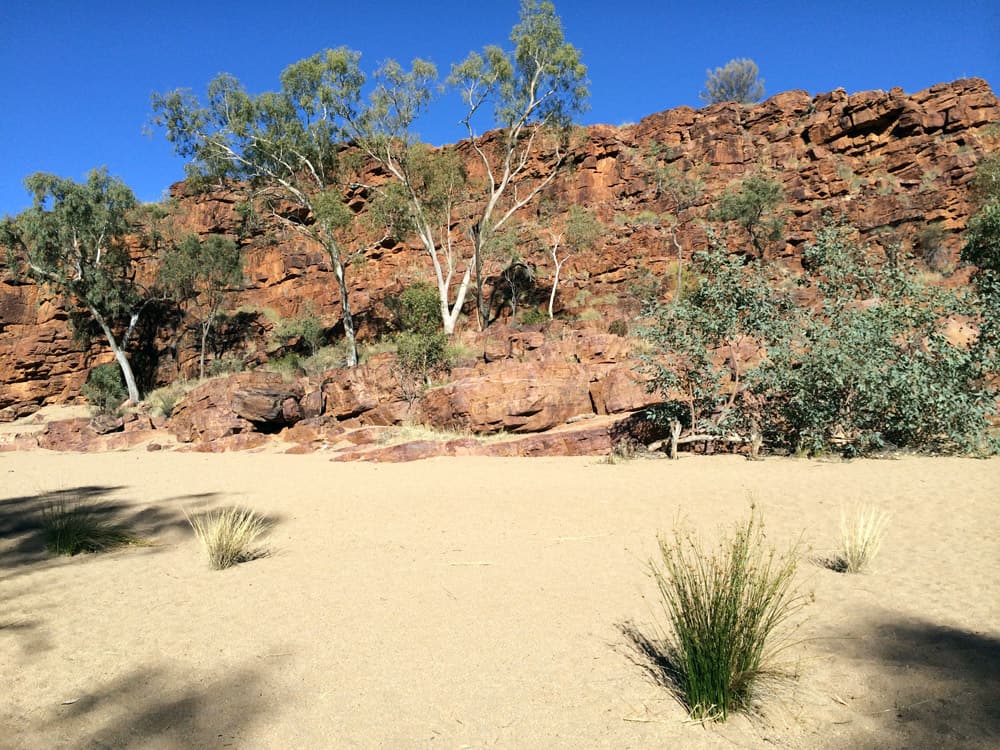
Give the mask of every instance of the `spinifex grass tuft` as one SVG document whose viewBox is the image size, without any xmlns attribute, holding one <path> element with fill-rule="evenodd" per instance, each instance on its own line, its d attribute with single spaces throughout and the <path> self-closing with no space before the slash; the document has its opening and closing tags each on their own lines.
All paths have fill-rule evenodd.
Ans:
<svg viewBox="0 0 1000 750">
<path fill-rule="evenodd" d="M 206 549 L 210 566 L 214 569 L 224 569 L 234 565 L 260 556 L 262 551 L 254 546 L 258 538 L 268 530 L 270 524 L 260 515 L 249 509 L 238 507 L 231 507 L 220 510 L 213 511 L 197 516 L 186 516 L 198 539 Z"/>
<path fill-rule="evenodd" d="M 753 511 L 745 524 L 736 527 L 731 538 L 724 538 L 714 552 L 706 552 L 703 546 L 689 534 L 677 529 L 671 538 L 659 537 L 661 564 L 652 563 L 652 573 L 658 585 L 671 628 L 664 644 L 664 654 L 680 697 L 694 718 L 724 721 L 731 712 L 748 711 L 761 677 L 778 675 L 771 662 L 783 641 L 774 639 L 781 625 L 807 602 L 805 596 L 797 592 L 793 584 L 798 550 L 794 548 L 782 556 L 765 544 L 762 521 Z"/>
<path fill-rule="evenodd" d="M 872 507 L 858 507 L 850 516 L 844 511 L 841 515 L 841 543 L 842 547 L 839 557 L 835 562 L 838 570 L 851 573 L 859 573 L 866 569 L 878 553 L 890 518 L 888 514 Z"/>
<path fill-rule="evenodd" d="M 55 503 L 46 507 L 41 512 L 41 523 L 45 539 L 46 549 L 52 553 L 72 556 L 82 552 L 101 552 L 141 542 L 139 538 L 102 518 L 102 513 L 98 508 L 84 504 Z"/>
</svg>

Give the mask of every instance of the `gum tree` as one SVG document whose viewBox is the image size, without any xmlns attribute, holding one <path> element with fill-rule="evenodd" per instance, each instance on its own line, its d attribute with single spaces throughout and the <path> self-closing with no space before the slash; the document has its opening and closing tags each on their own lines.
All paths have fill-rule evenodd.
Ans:
<svg viewBox="0 0 1000 750">
<path fill-rule="evenodd" d="M 470 143 L 482 167 L 485 198 L 468 232 L 472 240 L 478 310 L 481 326 L 489 319 L 483 292 L 483 262 L 492 239 L 516 213 L 534 200 L 553 180 L 566 159 L 566 143 L 573 117 L 586 109 L 589 93 L 586 72 L 578 49 L 564 39 L 561 21 L 550 1 L 522 0 L 519 23 L 511 31 L 512 52 L 490 45 L 453 67 L 448 82 L 460 91 L 467 110 L 463 122 Z M 484 122 L 500 129 L 495 137 L 483 137 L 477 123 Z"/>
<path fill-rule="evenodd" d="M 257 203 L 270 207 L 272 214 L 288 227 L 319 244 L 327 254 L 337 282 L 348 350 L 347 365 L 357 365 L 357 349 L 346 274 L 350 261 L 362 251 L 347 248 L 339 238 L 354 218 L 344 199 L 351 166 L 345 156 L 345 130 L 348 120 L 357 115 L 363 77 L 358 66 L 359 53 L 343 48 L 323 52 L 290 65 L 280 74 L 281 90 L 250 96 L 236 78 L 224 73 L 209 83 L 207 101 L 203 104 L 188 90 L 153 95 L 154 125 L 162 127 L 178 154 L 191 160 L 190 171 L 194 176 L 212 179 L 231 178 L 248 181 L 255 190 Z"/>
<path fill-rule="evenodd" d="M 734 102 L 746 105 L 759 101 L 765 94 L 763 79 L 759 78 L 759 69 L 755 62 L 749 58 L 731 59 L 725 66 L 706 71 L 705 91 L 701 92 L 700 97 L 708 105 L 724 102 Z"/>
<path fill-rule="evenodd" d="M 90 332 L 87 317 L 101 330 L 122 372 L 129 399 L 138 403 L 140 396 L 127 351 L 141 314 L 152 298 L 137 279 L 137 269 L 127 243 L 127 236 L 137 231 L 135 218 L 137 203 L 134 194 L 123 182 L 101 169 L 90 172 L 84 184 L 45 173 L 35 173 L 25 180 L 25 186 L 33 196 L 33 206 L 16 217 L 5 219 L 0 226 L 0 243 L 7 249 L 10 267 L 58 293 L 69 308 L 81 308 L 87 312 L 83 317 L 71 315 L 77 335 L 87 338 Z"/>
<path fill-rule="evenodd" d="M 188 235 L 168 249 L 160 269 L 161 283 L 178 302 L 196 316 L 200 339 L 199 379 L 204 379 L 207 342 L 213 327 L 221 312 L 228 291 L 239 287 L 243 281 L 243 266 L 239 248 L 233 240 L 213 233 L 203 240 L 195 235 Z"/>
</svg>

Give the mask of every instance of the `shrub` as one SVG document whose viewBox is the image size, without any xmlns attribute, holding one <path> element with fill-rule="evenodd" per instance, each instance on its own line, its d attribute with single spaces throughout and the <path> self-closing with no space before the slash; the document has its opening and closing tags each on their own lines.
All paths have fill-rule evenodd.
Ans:
<svg viewBox="0 0 1000 750">
<path fill-rule="evenodd" d="M 302 316 L 278 321 L 273 329 L 272 338 L 275 343 L 284 345 L 290 341 L 294 341 L 294 345 L 303 347 L 307 355 L 311 355 L 321 348 L 325 342 L 326 336 L 326 331 L 319 317 L 311 312 L 308 312 Z"/>
<path fill-rule="evenodd" d="M 760 100 L 765 95 L 764 82 L 759 76 L 758 65 L 748 58 L 730 60 L 725 66 L 717 68 L 713 71 L 706 71 L 707 75 L 705 90 L 698 96 L 709 105 L 729 101 L 743 104 L 750 104 Z"/>
<path fill-rule="evenodd" d="M 43 509 L 41 516 L 41 523 L 47 550 L 55 554 L 72 556 L 82 552 L 100 552 L 138 543 L 139 539 L 122 528 L 107 521 L 99 508 L 83 504 L 58 503 L 50 505 Z"/>
<path fill-rule="evenodd" d="M 609 334 L 621 337 L 627 337 L 629 333 L 629 329 L 627 321 L 622 319 L 617 319 L 610 322 L 608 330 Z"/>
<path fill-rule="evenodd" d="M 716 552 L 708 553 L 692 535 L 676 528 L 672 537 L 659 537 L 661 564 L 650 564 L 671 628 L 662 647 L 664 660 L 679 697 L 696 719 L 725 720 L 731 712 L 749 711 L 762 678 L 781 676 L 773 664 L 774 655 L 787 645 L 779 630 L 806 602 L 806 597 L 795 590 L 793 580 L 797 564 L 797 548 L 781 555 L 765 544 L 764 525 L 758 514 L 752 511 L 746 523 L 736 527 L 732 536 L 721 541 Z"/>
<path fill-rule="evenodd" d="M 422 333 L 431 333 L 440 329 L 442 325 L 441 318 L 441 305 L 439 295 L 436 288 L 427 283 L 419 282 L 407 288 L 394 303 L 399 330 Z"/>
<path fill-rule="evenodd" d="M 859 507 L 850 515 L 843 511 L 841 517 L 841 553 L 835 561 L 835 569 L 850 573 L 860 573 L 868 567 L 879 551 L 889 519 L 889 515 L 875 508 L 867 508 Z"/>
<path fill-rule="evenodd" d="M 81 389 L 81 393 L 89 403 L 104 412 L 114 412 L 127 397 L 127 393 L 122 376 L 120 368 L 117 363 L 105 363 L 91 369 L 87 381 Z"/>
<path fill-rule="evenodd" d="M 520 314 L 520 323 L 525 326 L 545 324 L 549 322 L 549 317 L 543 310 L 536 308 L 527 308 Z"/>
<path fill-rule="evenodd" d="M 259 537 L 269 529 L 270 525 L 262 516 L 249 509 L 238 507 L 231 507 L 195 516 L 187 516 L 188 521 L 206 551 L 211 568 L 221 570 L 242 562 L 261 556 L 262 551 L 254 546 Z"/>
<path fill-rule="evenodd" d="M 152 391 L 145 399 L 154 412 L 164 417 L 169 418 L 176 406 L 192 388 L 194 383 L 187 381 L 179 381 Z"/>
<path fill-rule="evenodd" d="M 396 342 L 398 362 L 405 371 L 426 380 L 430 379 L 431 375 L 447 366 L 447 336 L 441 331 L 426 333 L 410 331 L 406 331 L 397 335 Z"/>
</svg>

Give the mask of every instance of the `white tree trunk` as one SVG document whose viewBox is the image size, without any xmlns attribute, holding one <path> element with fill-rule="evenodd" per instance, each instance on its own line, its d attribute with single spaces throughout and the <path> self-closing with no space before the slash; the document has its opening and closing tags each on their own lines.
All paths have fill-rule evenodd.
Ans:
<svg viewBox="0 0 1000 750">
<path fill-rule="evenodd" d="M 122 372 L 125 382 L 129 400 L 135 403 L 139 402 L 140 396 L 133 371 L 124 348 L 117 341 L 114 334 L 102 315 L 94 307 L 90 308 L 92 314 L 104 333 L 109 345 L 113 352 Z M 133 313 L 128 331 L 122 342 L 127 342 L 128 336 L 134 328 L 138 318 L 138 313 Z"/>
</svg>

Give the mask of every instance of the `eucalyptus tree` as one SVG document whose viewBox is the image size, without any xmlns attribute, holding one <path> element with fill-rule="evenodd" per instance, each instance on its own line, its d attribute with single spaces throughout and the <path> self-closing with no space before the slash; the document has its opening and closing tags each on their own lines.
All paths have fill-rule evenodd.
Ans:
<svg viewBox="0 0 1000 750">
<path fill-rule="evenodd" d="M 764 82 L 759 76 L 759 69 L 755 62 L 748 58 L 732 59 L 724 67 L 718 67 L 713 71 L 706 71 L 705 91 L 700 94 L 700 98 L 708 104 L 714 104 L 722 102 L 735 102 L 741 104 L 751 104 L 760 100 L 765 95 Z"/>
<path fill-rule="evenodd" d="M 483 263 L 489 244 L 518 211 L 533 201 L 554 179 L 567 158 L 566 144 L 574 116 L 586 110 L 589 93 L 586 72 L 579 50 L 564 38 L 562 25 L 552 3 L 545 0 L 521 0 L 520 19 L 511 32 L 512 51 L 491 44 L 480 52 L 471 52 L 464 61 L 452 67 L 449 83 L 460 91 L 465 107 L 463 123 L 473 150 L 482 167 L 485 198 L 469 230 L 475 267 L 477 304 L 481 326 L 489 321 L 483 291 Z M 500 129 L 495 136 L 484 135 L 478 125 L 483 122 Z"/>
<path fill-rule="evenodd" d="M 80 183 L 45 173 L 36 173 L 25 179 L 25 186 L 33 196 L 33 205 L 21 214 L 0 223 L 0 244 L 6 248 L 10 267 L 58 293 L 69 308 L 84 308 L 86 316 L 69 315 L 78 337 L 89 338 L 91 331 L 86 319 L 93 321 L 104 336 L 121 370 L 130 400 L 138 403 L 140 396 L 127 351 L 141 314 L 152 298 L 137 278 L 137 269 L 126 238 L 138 230 L 136 219 L 137 202 L 131 188 L 101 169 L 89 173 L 86 182 Z"/>
<path fill-rule="evenodd" d="M 178 154 L 191 160 L 191 174 L 208 178 L 247 180 L 255 190 L 256 204 L 270 207 L 272 214 L 293 230 L 317 242 L 327 254 L 337 282 L 348 350 L 347 365 L 357 365 L 355 331 L 346 278 L 348 264 L 363 251 L 346 247 L 341 238 L 354 217 L 345 200 L 351 167 L 345 136 L 347 121 L 357 115 L 361 87 L 364 81 L 358 65 L 359 53 L 343 48 L 323 52 L 290 65 L 280 74 L 281 90 L 252 96 L 233 75 L 221 74 L 208 85 L 207 101 L 203 104 L 187 89 L 153 95 L 154 124 L 163 128 Z"/>
<path fill-rule="evenodd" d="M 427 110 L 437 87 L 438 74 L 435 65 L 416 58 L 408 71 L 393 59 L 386 62 L 374 73 L 375 84 L 368 106 L 350 121 L 352 140 L 388 173 L 390 180 L 384 185 L 372 188 L 377 197 L 372 210 L 395 235 L 416 235 L 431 261 L 440 305 L 440 316 L 445 334 L 452 335 L 465 302 L 473 267 L 455 236 L 456 206 L 464 195 L 466 176 L 464 167 L 455 147 L 434 148 L 420 141 L 412 129 L 417 118 Z M 459 285 L 452 293 L 456 279 Z"/>
<path fill-rule="evenodd" d="M 243 265 L 239 246 L 231 239 L 221 235 L 211 234 L 203 240 L 196 235 L 189 235 L 172 245 L 165 254 L 160 269 L 160 277 L 164 288 L 182 305 L 189 308 L 196 316 L 200 336 L 199 379 L 204 379 L 207 342 L 213 327 L 221 312 L 228 291 L 239 287 L 243 281 Z"/>
</svg>

